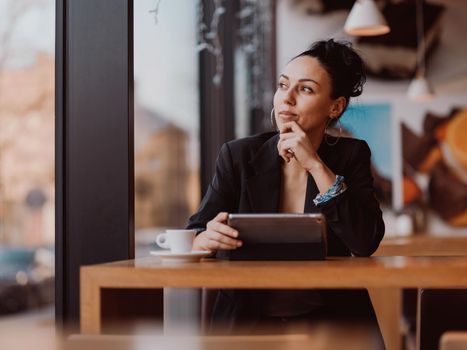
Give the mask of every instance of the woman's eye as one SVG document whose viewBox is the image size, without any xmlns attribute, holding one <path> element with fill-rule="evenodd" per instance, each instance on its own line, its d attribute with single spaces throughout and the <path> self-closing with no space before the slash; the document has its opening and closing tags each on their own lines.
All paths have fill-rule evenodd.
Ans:
<svg viewBox="0 0 467 350">
<path fill-rule="evenodd" d="M 304 86 L 302 87 L 302 91 L 309 93 L 312 93 L 313 91 L 310 87 Z"/>
<path fill-rule="evenodd" d="M 277 85 L 279 89 L 280 88 L 283 89 L 287 87 L 285 83 L 281 82 L 280 81 Z"/>
</svg>

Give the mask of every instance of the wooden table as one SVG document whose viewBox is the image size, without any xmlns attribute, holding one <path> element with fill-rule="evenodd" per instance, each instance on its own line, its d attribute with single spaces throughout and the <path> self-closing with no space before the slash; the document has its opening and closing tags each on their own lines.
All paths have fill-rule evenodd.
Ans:
<svg viewBox="0 0 467 350">
<path fill-rule="evenodd" d="M 416 235 L 404 238 L 393 238 L 383 239 L 378 249 L 373 256 L 463 256 L 463 255 L 467 256 L 467 236 L 436 236 L 428 234 L 418 234 Z"/>
<path fill-rule="evenodd" d="M 383 239 L 378 249 L 373 256 L 467 256 L 467 236 L 434 235 L 426 233 L 420 233 L 412 236 L 401 238 L 393 238 Z M 385 337 L 386 343 L 389 343 L 388 349 L 400 349 L 402 345 L 400 336 L 401 332 L 400 328 L 402 316 L 402 289 L 368 289 L 382 330 Z"/>
<path fill-rule="evenodd" d="M 385 290 L 397 293 L 403 288 L 467 288 L 467 257 L 408 257 L 396 256 L 391 257 L 357 258 L 331 258 L 325 261 L 269 261 L 265 262 L 243 261 L 230 262 L 207 259 L 199 263 L 188 263 L 174 266 L 164 265 L 156 258 L 151 257 L 85 267 L 81 267 L 81 332 L 85 334 L 98 334 L 101 329 L 101 290 L 107 288 L 161 288 L 165 287 L 178 288 L 273 288 L 282 289 L 295 288 L 299 289 L 318 288 L 368 288 L 372 290 Z M 384 326 L 382 330 L 388 350 L 397 348 L 397 344 L 387 343 Z"/>
</svg>

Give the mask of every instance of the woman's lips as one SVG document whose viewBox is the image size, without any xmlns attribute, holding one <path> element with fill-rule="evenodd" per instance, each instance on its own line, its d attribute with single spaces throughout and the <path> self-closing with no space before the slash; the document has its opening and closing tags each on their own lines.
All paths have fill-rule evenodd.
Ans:
<svg viewBox="0 0 467 350">
<path fill-rule="evenodd" d="M 278 113 L 280 114 L 279 115 L 283 121 L 287 122 L 296 120 L 297 118 L 297 114 L 287 111 L 282 111 Z"/>
</svg>

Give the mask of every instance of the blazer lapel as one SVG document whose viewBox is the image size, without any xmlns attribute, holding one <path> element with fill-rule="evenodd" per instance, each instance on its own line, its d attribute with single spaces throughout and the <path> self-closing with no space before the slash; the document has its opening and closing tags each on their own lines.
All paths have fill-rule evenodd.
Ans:
<svg viewBox="0 0 467 350">
<path fill-rule="evenodd" d="M 277 213 L 279 209 L 279 205 L 281 186 L 281 158 L 278 153 L 277 149 L 277 145 L 279 138 L 279 133 L 264 143 L 249 163 L 254 172 L 246 178 L 246 185 L 252 211 L 256 213 Z M 308 177 L 304 209 L 304 213 L 311 213 L 319 211 L 313 201 L 319 191 L 313 178 L 309 173 Z M 317 152 L 321 159 L 328 165 L 334 161 L 330 148 L 323 140 Z"/>
<path fill-rule="evenodd" d="M 313 199 L 315 198 L 319 191 L 315 182 L 313 178 L 310 174 L 308 174 L 307 183 L 306 195 L 305 200 L 304 213 L 314 213 L 319 211 L 315 204 L 314 205 Z"/>
<path fill-rule="evenodd" d="M 253 172 L 246 180 L 247 193 L 250 200 L 250 204 L 253 212 L 258 213 L 277 213 L 279 206 L 281 183 L 281 159 L 277 150 L 277 144 L 280 136 L 277 134 L 264 143 L 255 155 L 250 162 Z"/>
</svg>

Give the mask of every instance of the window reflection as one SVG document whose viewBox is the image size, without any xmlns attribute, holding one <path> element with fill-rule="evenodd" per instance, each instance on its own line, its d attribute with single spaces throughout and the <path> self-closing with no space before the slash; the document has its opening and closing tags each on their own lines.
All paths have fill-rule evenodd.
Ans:
<svg viewBox="0 0 467 350">
<path fill-rule="evenodd" d="M 154 242 L 156 233 L 170 227 L 184 227 L 188 217 L 196 208 L 199 202 L 199 150 L 198 129 L 199 125 L 198 60 L 196 48 L 196 2 L 191 0 L 161 1 L 142 0 L 134 2 L 134 64 L 135 86 L 135 186 L 136 256 L 146 254 L 148 250 L 156 248 Z"/>
<path fill-rule="evenodd" d="M 28 1 L 24 0 L 5 0 L 0 2 L 0 315 L 9 314 L 46 305 L 50 305 L 53 301 L 54 254 L 53 250 L 54 236 L 54 88 L 55 0 Z"/>
</svg>

